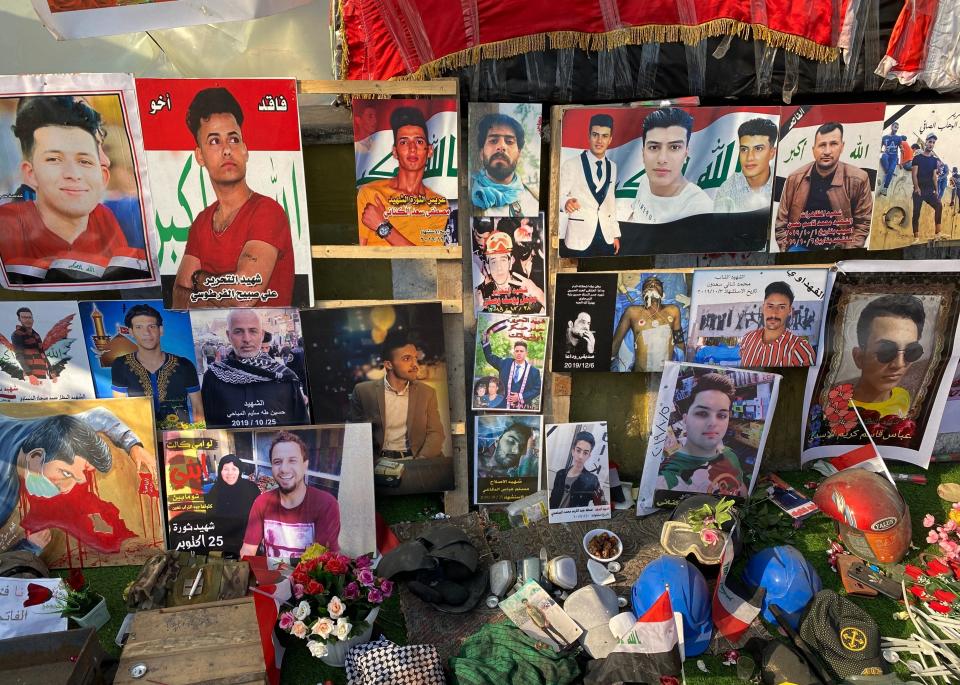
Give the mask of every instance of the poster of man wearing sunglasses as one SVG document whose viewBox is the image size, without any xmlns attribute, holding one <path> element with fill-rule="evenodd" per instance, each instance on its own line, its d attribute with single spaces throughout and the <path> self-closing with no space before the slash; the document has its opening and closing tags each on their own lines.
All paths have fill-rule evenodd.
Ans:
<svg viewBox="0 0 960 685">
<path fill-rule="evenodd" d="M 806 392 L 803 461 L 841 454 L 872 439 L 883 457 L 908 461 L 926 468 L 957 363 L 954 341 L 957 327 L 960 287 L 957 282 L 956 265 L 936 261 L 890 264 L 874 262 L 841 262 L 832 275 L 820 364 L 810 371 Z"/>
</svg>

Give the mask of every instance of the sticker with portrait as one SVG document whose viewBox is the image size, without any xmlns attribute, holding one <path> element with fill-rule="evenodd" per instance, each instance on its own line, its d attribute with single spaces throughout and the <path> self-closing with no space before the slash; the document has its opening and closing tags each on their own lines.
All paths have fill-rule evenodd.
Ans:
<svg viewBox="0 0 960 685">
<path fill-rule="evenodd" d="M 195 358 L 198 362 L 201 376 L 201 397 L 207 428 L 245 428 L 308 424 L 310 419 L 306 374 L 303 361 L 303 338 L 298 310 L 285 308 L 236 308 L 232 309 L 200 310 L 191 313 L 191 324 Z"/>
<path fill-rule="evenodd" d="M 675 502 L 687 492 L 732 497 L 739 501 L 752 493 L 757 479 L 765 443 L 776 404 L 781 375 L 717 366 L 668 362 L 664 367 L 642 474 L 637 505 L 638 515 L 644 515 Z"/>
<path fill-rule="evenodd" d="M 836 456 L 869 442 L 866 429 L 883 458 L 901 460 L 927 468 L 957 364 L 956 336 L 960 309 L 960 289 L 956 261 L 925 260 L 921 261 L 861 261 L 839 262 L 828 282 L 828 305 L 821 335 L 822 344 L 817 367 L 810 369 L 805 390 L 801 462 Z"/>
<path fill-rule="evenodd" d="M 89 361 L 97 397 L 152 397 L 158 431 L 176 428 L 202 428 L 205 423 L 189 312 L 167 311 L 160 300 L 118 300 L 78 302 L 84 347 Z"/>
<path fill-rule="evenodd" d="M 550 523 L 610 519 L 611 513 L 609 459 L 607 435 L 607 422 L 552 424 L 546 426 L 546 463 L 547 483 L 550 489 L 548 503 Z"/>
<path fill-rule="evenodd" d="M 576 107 L 563 112 L 558 193 L 560 254 L 569 257 L 668 254 L 699 252 L 762 250 L 766 247 L 780 110 L 774 107 Z"/>
<path fill-rule="evenodd" d="M 517 591 L 499 602 L 499 607 L 520 630 L 538 642 L 544 643 L 557 653 L 575 645 L 583 630 L 550 596 L 533 578 L 525 582 Z"/>
<path fill-rule="evenodd" d="M 955 152 L 960 144 L 960 105 L 947 103 L 886 106 L 878 151 L 880 164 L 868 248 L 872 250 L 896 249 L 919 243 L 960 238 L 957 216 L 960 211 L 960 163 Z"/>
<path fill-rule="evenodd" d="M 305 310 L 301 314 L 306 341 L 306 359 L 315 419 L 319 421 L 371 423 L 372 427 L 372 448 L 376 463 L 374 477 L 378 494 L 398 495 L 449 490 L 454 488 L 454 475 L 447 362 L 445 358 L 442 307 L 437 302 Z M 405 421 L 388 426 L 388 416 L 406 416 Z"/>
<path fill-rule="evenodd" d="M 549 317 L 528 315 L 479 313 L 477 320 L 477 328 L 472 399 L 471 406 L 473 410 L 494 410 L 538 412 L 541 406 L 542 385 L 549 324 Z M 488 395 L 481 398 L 479 390 L 484 383 L 488 389 Z"/>
<path fill-rule="evenodd" d="M 474 447 L 474 503 L 479 504 L 491 504 L 512 502 L 537 492 L 540 488 L 543 417 L 527 415 L 488 415 L 475 416 Z"/>
<path fill-rule="evenodd" d="M 40 400 L 54 400 L 89 399 L 96 397 L 86 356 L 78 339 L 83 335 L 77 303 L 48 301 L 40 302 L 0 302 L 0 320 L 4 321 L 5 333 L 0 333 L 0 402 L 18 402 Z"/>
<path fill-rule="evenodd" d="M 165 548 L 161 498 L 156 479 L 158 467 L 152 408 L 147 397 L 104 400 L 80 400 L 0 404 L 0 437 L 7 449 L 0 458 L 0 551 L 21 550 L 38 554 L 52 568 L 140 565 Z"/>
<path fill-rule="evenodd" d="M 544 214 L 530 217 L 473 217 L 472 222 L 472 264 L 475 312 L 531 314 L 546 314 Z"/>
<path fill-rule="evenodd" d="M 309 545 L 315 543 L 354 557 L 375 551 L 374 499 L 369 429 L 366 425 L 325 425 L 272 430 L 212 430 L 166 431 L 163 436 L 167 498 L 169 548 L 197 552 L 222 551 L 230 555 L 263 554 L 269 557 L 299 557 Z"/>
<path fill-rule="evenodd" d="M 312 302 L 312 272 L 296 81 L 292 79 L 167 79 L 137 78 L 137 91 L 156 213 L 153 218 L 159 238 L 159 263 L 165 304 L 173 309 L 309 306 Z"/>
<path fill-rule="evenodd" d="M 697 363 L 745 368 L 810 366 L 815 365 L 828 269 L 742 269 L 694 270 L 693 280 L 688 359 Z"/>
<path fill-rule="evenodd" d="M 878 150 L 884 112 L 883 103 L 859 103 L 855 104 L 809 105 L 784 109 L 778 149 L 770 252 L 793 252 L 861 248 L 865 246 L 869 234 L 874 202 L 873 191 L 877 178 Z"/>
<path fill-rule="evenodd" d="M 542 106 L 538 103 L 470 103 L 468 114 L 469 145 L 470 201 L 473 217 L 534 217 L 539 215 L 542 117 Z"/>
<path fill-rule="evenodd" d="M 61 74 L 0 77 L 0 231 L 5 236 L 0 249 L 0 285 L 11 289 L 56 292 L 156 286 L 158 279 L 155 232 L 150 221 L 153 216 L 140 121 L 132 76 L 121 74 Z"/>
<path fill-rule="evenodd" d="M 451 212 L 458 208 L 458 102 L 452 98 L 408 99 L 369 99 L 353 98 L 354 143 L 356 170 L 358 235 L 360 245 L 387 246 L 443 246 L 457 243 L 456 227 L 448 221 Z"/>
</svg>

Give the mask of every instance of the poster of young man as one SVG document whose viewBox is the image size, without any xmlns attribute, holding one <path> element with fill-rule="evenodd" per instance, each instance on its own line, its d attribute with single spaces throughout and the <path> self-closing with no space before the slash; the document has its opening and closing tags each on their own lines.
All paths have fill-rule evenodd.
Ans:
<svg viewBox="0 0 960 685">
<path fill-rule="evenodd" d="M 621 372 L 639 372 L 660 371 L 666 361 L 684 359 L 684 336 L 688 325 L 690 276 L 688 272 L 622 272 L 618 275 L 615 311 L 615 325 L 611 347 L 609 370 Z"/>
<path fill-rule="evenodd" d="M 95 395 L 87 359 L 78 340 L 83 336 L 76 302 L 32 302 L 20 301 L 0 303 L 0 348 L 0 402 L 18 402 L 40 400 L 93 399 Z"/>
<path fill-rule="evenodd" d="M 549 320 L 546 316 L 480 313 L 477 320 L 476 354 L 474 368 L 474 389 L 482 381 L 497 388 L 496 395 L 481 398 L 474 392 L 471 406 L 475 410 L 493 410 L 538 412 L 541 406 L 542 376 L 544 369 Z"/>
<path fill-rule="evenodd" d="M 470 103 L 468 112 L 469 146 L 470 201 L 473 216 L 504 217 L 534 217 L 540 215 L 540 170 L 542 115 L 542 105 L 535 103 Z"/>
<path fill-rule="evenodd" d="M 488 414 L 475 416 L 474 447 L 474 503 L 479 504 L 511 503 L 540 490 L 541 456 L 543 445 L 543 417 L 527 415 L 494 415 Z"/>
<path fill-rule="evenodd" d="M 770 252 L 795 252 L 857 248 L 865 246 L 873 213 L 873 191 L 877 178 L 878 156 L 884 106 L 880 103 L 860 103 L 851 105 L 809 105 L 784 109 L 778 149 Z"/>
<path fill-rule="evenodd" d="M 0 77 L 0 232 L 4 237 L 0 249 L 0 285 L 11 289 L 59 292 L 155 286 L 158 280 L 155 232 L 151 223 L 153 212 L 133 79 L 125 74 L 62 74 Z"/>
<path fill-rule="evenodd" d="M 618 274 L 608 273 L 581 273 L 558 273 L 556 279 L 556 294 L 554 308 L 554 318 L 552 371 L 609 371 L 610 352 L 615 324 Z"/>
<path fill-rule="evenodd" d="M 688 338 L 688 358 L 695 362 L 744 368 L 810 366 L 815 365 L 828 269 L 786 269 L 739 269 L 695 270 L 693 276 L 690 334 Z"/>
<path fill-rule="evenodd" d="M 458 112 L 456 100 L 451 98 L 366 100 L 355 98 L 353 102 L 359 244 L 381 246 L 441 246 L 458 242 L 455 233 L 449 233 L 448 217 L 457 207 L 458 192 L 457 169 Z"/>
<path fill-rule="evenodd" d="M 956 226 L 960 205 L 960 154 L 954 152 L 960 144 L 960 106 L 948 103 L 915 105 L 888 105 L 885 109 L 880 147 L 880 173 L 877 184 L 868 248 L 872 250 L 893 249 L 931 241 L 960 239 L 960 227 Z"/>
<path fill-rule="evenodd" d="M 644 515 L 675 502 L 686 493 L 700 493 L 744 499 L 751 494 L 756 482 L 765 443 L 774 411 L 781 377 L 776 374 L 715 366 L 668 362 L 664 367 L 642 474 L 637 505 L 637 515 Z"/>
<path fill-rule="evenodd" d="M 555 424 L 546 426 L 547 484 L 549 488 L 548 501 L 549 519 L 550 523 L 589 520 L 610 519 L 611 513 L 609 459 L 606 422 Z"/>
<path fill-rule="evenodd" d="M 156 424 L 159 430 L 178 428 L 201 427 L 205 423 L 189 313 L 166 310 L 160 300 L 122 300 L 110 301 L 82 302 L 78 304 L 82 324 L 83 344 L 90 363 L 97 397 L 153 397 Z"/>
<path fill-rule="evenodd" d="M 299 314 L 297 309 L 236 308 L 192 312 L 191 317 L 195 358 L 201 363 L 201 399 L 207 428 L 240 428 L 306 424 L 310 422 L 306 378 L 302 370 L 302 363 L 292 351 L 298 346 L 302 351 L 302 337 Z"/>
<path fill-rule="evenodd" d="M 757 251 L 766 246 L 780 108 L 770 107 L 670 107 L 571 108 L 563 113 L 559 192 L 561 255 L 570 257 L 666 254 L 719 251 Z"/>
<path fill-rule="evenodd" d="M 840 262 L 828 281 L 828 305 L 821 335 L 822 343 L 817 367 L 810 369 L 805 390 L 803 436 L 801 462 L 835 456 L 870 442 L 863 424 L 883 458 L 909 462 L 927 468 L 957 365 L 956 337 L 960 307 L 957 265 L 952 261 L 925 260 L 910 262 L 858 261 Z"/>
<path fill-rule="evenodd" d="M 312 272 L 296 81 L 292 79 L 145 79 L 137 79 L 137 96 L 144 123 L 144 138 L 156 209 L 154 220 L 159 237 L 159 263 L 165 303 L 173 309 L 309 306 L 312 302 Z"/>
<path fill-rule="evenodd" d="M 164 548 L 162 509 L 156 478 L 158 468 L 152 409 L 146 397 L 109 400 L 81 400 L 0 404 L 0 439 L 6 447 L 0 458 L 0 551 L 25 550 L 40 555 L 52 569 L 120 565 L 139 565 Z"/>
<path fill-rule="evenodd" d="M 473 219 L 473 263 L 475 312 L 534 314 L 546 314 L 546 301 L 544 233 L 544 214 L 533 217 L 485 217 Z"/>
<path fill-rule="evenodd" d="M 376 464 L 374 475 L 378 494 L 395 495 L 449 490 L 454 487 L 447 364 L 445 357 L 441 307 L 439 303 L 415 303 L 403 305 L 307 310 L 301 313 L 307 346 L 306 361 L 314 405 L 314 418 L 319 421 L 371 423 L 372 427 L 372 450 Z"/>
<path fill-rule="evenodd" d="M 198 551 L 221 550 L 229 555 L 264 554 L 270 557 L 298 557 L 313 542 L 353 557 L 376 551 L 369 427 L 361 425 L 326 425 L 273 430 L 202 430 L 165 432 L 163 437 L 167 486 L 168 530 L 171 548 Z"/>
</svg>

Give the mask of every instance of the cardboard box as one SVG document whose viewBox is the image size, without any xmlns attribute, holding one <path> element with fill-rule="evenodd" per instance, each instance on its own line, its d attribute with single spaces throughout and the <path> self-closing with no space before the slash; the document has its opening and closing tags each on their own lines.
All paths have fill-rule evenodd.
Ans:
<svg viewBox="0 0 960 685">
<path fill-rule="evenodd" d="M 16 637 L 0 641 L 0 683 L 7 685 L 35 685 L 39 683 L 71 685 L 100 685 L 106 682 L 102 672 L 102 663 L 107 657 L 98 640 L 96 632 L 91 628 Z"/>
</svg>

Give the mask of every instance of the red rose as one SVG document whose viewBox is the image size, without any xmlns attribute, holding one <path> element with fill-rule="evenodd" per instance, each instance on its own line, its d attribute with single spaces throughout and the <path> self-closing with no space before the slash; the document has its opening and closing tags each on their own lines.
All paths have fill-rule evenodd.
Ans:
<svg viewBox="0 0 960 685">
<path fill-rule="evenodd" d="M 306 585 L 310 579 L 307 573 L 299 567 L 292 573 L 292 578 L 294 582 L 299 584 Z"/>
<path fill-rule="evenodd" d="M 337 575 L 345 574 L 348 569 L 348 564 L 343 561 L 339 558 L 331 558 L 326 564 L 326 570 L 332 574 Z"/>
<path fill-rule="evenodd" d="M 306 594 L 313 595 L 317 595 L 323 592 L 323 585 L 315 580 L 311 580 L 305 585 L 305 590 Z"/>
<path fill-rule="evenodd" d="M 85 578 L 80 568 L 73 568 L 70 572 L 65 582 L 72 590 L 77 591 L 81 590 L 86 584 Z"/>
</svg>

